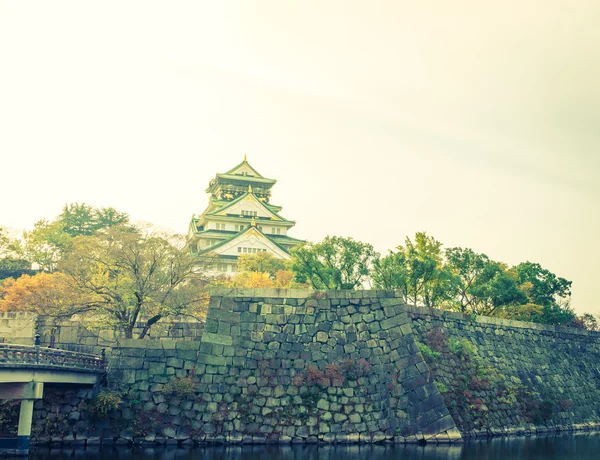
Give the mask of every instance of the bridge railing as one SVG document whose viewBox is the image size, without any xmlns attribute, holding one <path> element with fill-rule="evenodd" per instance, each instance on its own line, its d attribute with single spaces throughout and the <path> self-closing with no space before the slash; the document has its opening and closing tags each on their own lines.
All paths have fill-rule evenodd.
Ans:
<svg viewBox="0 0 600 460">
<path fill-rule="evenodd" d="M 0 343 L 0 366 L 23 365 L 30 366 L 59 367 L 67 369 L 82 370 L 101 372 L 105 371 L 106 367 L 104 356 L 69 351 L 42 347 L 36 345 L 32 346 L 16 344 L 8 344 Z"/>
</svg>

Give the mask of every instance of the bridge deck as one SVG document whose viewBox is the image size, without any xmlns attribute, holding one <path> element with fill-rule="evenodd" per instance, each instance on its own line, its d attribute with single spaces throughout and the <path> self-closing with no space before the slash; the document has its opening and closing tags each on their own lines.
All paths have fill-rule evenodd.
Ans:
<svg viewBox="0 0 600 460">
<path fill-rule="evenodd" d="M 0 370 L 9 368 L 11 369 L 22 368 L 33 369 L 62 370 L 81 372 L 104 373 L 106 369 L 106 364 L 104 358 L 96 355 L 69 351 L 42 347 L 35 345 L 31 346 L 16 344 L 0 344 Z"/>
</svg>

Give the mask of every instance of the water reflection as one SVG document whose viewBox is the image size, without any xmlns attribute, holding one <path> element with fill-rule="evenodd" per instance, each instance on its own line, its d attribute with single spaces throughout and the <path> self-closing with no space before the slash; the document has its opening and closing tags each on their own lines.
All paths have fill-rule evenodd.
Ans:
<svg viewBox="0 0 600 460">
<path fill-rule="evenodd" d="M 78 458 L 82 460 L 94 459 L 113 460 L 139 460 L 143 459 L 158 460 L 292 460 L 390 460 L 398 458 L 412 460 L 513 460 L 561 460 L 568 459 L 587 460 L 598 459 L 600 451 L 600 434 L 578 434 L 541 437 L 498 439 L 465 443 L 464 445 L 430 445 L 424 446 L 406 445 L 354 445 L 320 446 L 313 445 L 291 446 L 264 445 L 246 446 L 190 448 L 124 448 L 92 447 L 85 449 L 41 449 L 29 455 L 31 460 L 62 460 Z"/>
</svg>

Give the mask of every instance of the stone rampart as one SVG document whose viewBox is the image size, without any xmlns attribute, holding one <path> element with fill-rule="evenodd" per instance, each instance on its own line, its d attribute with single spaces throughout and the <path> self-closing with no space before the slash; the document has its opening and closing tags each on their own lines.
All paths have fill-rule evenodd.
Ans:
<svg viewBox="0 0 600 460">
<path fill-rule="evenodd" d="M 467 436 L 481 436 L 535 432 L 560 431 L 582 428 L 587 423 L 600 423 L 600 333 L 570 328 L 476 316 L 411 307 L 404 307 L 412 321 L 412 328 L 420 345 L 426 345 L 431 350 L 424 349 L 431 372 L 454 419 L 462 433 Z"/>
<path fill-rule="evenodd" d="M 78 442 L 128 442 L 169 443 L 218 442 L 454 442 L 465 436 L 510 434 L 593 428 L 600 419 L 600 334 L 406 307 L 393 291 L 369 291 L 214 290 L 202 337 L 153 340 L 124 339 L 107 352 L 111 363 L 106 385 L 124 400 L 103 418 L 91 412 L 82 392 L 70 398 L 54 394 L 36 404 L 36 424 L 41 441 L 51 436 Z"/>
</svg>

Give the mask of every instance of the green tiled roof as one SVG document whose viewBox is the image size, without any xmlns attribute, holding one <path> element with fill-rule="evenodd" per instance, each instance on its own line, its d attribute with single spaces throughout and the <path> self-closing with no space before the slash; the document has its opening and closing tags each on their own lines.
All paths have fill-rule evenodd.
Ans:
<svg viewBox="0 0 600 460">
<path fill-rule="evenodd" d="M 287 254 L 290 252 L 283 246 L 282 246 L 268 235 L 264 234 L 258 227 L 248 227 L 243 230 L 234 234 L 228 238 L 222 241 L 199 252 L 199 254 L 204 254 L 212 252 L 214 249 L 218 248 L 249 231 L 252 228 L 254 228 L 262 235 L 276 246 Z"/>
<path fill-rule="evenodd" d="M 236 178 L 240 177 L 257 178 L 275 184 L 276 180 L 263 177 L 257 170 L 248 163 L 245 158 L 243 161 L 228 171 L 222 174 L 217 174 L 217 177 L 232 176 L 230 177 Z M 257 176 L 246 176 L 234 174 L 232 173 L 240 167 L 244 165 L 245 163 Z"/>
<path fill-rule="evenodd" d="M 235 204 L 239 202 L 250 194 L 250 192 L 246 192 L 237 198 L 226 204 L 226 205 L 206 214 L 208 215 L 214 215 L 227 209 Z M 257 200 L 266 210 L 280 219 L 284 222 L 291 222 L 281 216 L 271 209 L 269 209 L 265 203 L 263 203 L 259 200 Z"/>
<path fill-rule="evenodd" d="M 267 184 L 272 184 L 276 183 L 276 180 L 259 177 L 252 176 L 248 176 L 233 174 L 217 174 L 218 178 L 234 180 L 240 180 L 246 182 L 253 182 Z"/>
<path fill-rule="evenodd" d="M 302 240 L 287 236 L 288 235 L 278 235 L 270 234 L 268 235 L 271 239 L 279 241 L 282 244 L 298 244 L 306 242 L 304 241 L 306 240 Z"/>
</svg>

